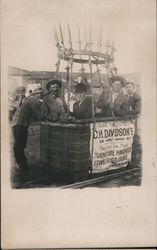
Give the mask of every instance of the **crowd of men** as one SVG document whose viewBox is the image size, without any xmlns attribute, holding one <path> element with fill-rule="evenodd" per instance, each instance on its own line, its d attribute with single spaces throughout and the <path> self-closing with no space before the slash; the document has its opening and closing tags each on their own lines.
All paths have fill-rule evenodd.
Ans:
<svg viewBox="0 0 157 250">
<path fill-rule="evenodd" d="M 135 87 L 133 82 L 124 82 L 122 78 L 117 76 L 110 79 L 109 86 L 104 87 L 102 93 L 96 102 L 93 96 L 87 94 L 87 84 L 83 79 L 75 85 L 75 90 L 72 94 L 73 97 L 72 102 L 72 110 L 67 104 L 66 99 L 61 93 L 62 83 L 60 80 L 54 79 L 48 82 L 46 86 L 47 92 L 45 95 L 41 87 L 36 88 L 33 92 L 30 92 L 28 97 L 25 96 L 26 91 L 24 87 L 18 87 L 16 91 L 16 95 L 14 99 L 10 101 L 9 114 L 9 118 L 11 125 L 14 138 L 14 158 L 20 169 L 28 169 L 28 163 L 24 152 L 27 142 L 28 128 L 33 116 L 40 121 L 60 122 L 65 123 L 70 122 L 74 122 L 78 119 L 89 119 L 96 115 L 99 116 L 108 117 L 112 116 L 121 117 L 140 114 L 141 108 L 141 100 L 139 95 L 135 91 Z M 126 88 L 127 94 L 124 94 L 122 88 Z M 69 102 L 70 100 L 70 92 L 69 94 Z M 97 109 L 100 112 L 97 114 Z"/>
</svg>

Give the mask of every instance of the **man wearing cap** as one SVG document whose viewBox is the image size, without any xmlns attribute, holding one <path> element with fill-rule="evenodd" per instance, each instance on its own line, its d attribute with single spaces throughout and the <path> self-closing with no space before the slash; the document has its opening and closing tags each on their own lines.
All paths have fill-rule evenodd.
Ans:
<svg viewBox="0 0 157 250">
<path fill-rule="evenodd" d="M 128 102 L 128 98 L 127 96 L 123 94 L 122 89 L 125 85 L 125 81 L 119 76 L 115 76 L 117 77 L 112 77 L 109 82 L 111 85 L 111 89 L 110 87 L 106 87 L 103 92 L 98 101 L 97 102 L 97 107 L 101 109 L 102 111 L 103 116 L 107 117 L 108 116 L 113 116 L 120 117 L 127 116 L 128 114 L 129 107 Z"/>
<path fill-rule="evenodd" d="M 16 111 L 20 106 L 21 108 L 21 106 L 24 101 L 26 97 L 25 95 L 26 91 L 25 87 L 24 86 L 20 86 L 19 88 L 18 86 L 15 92 L 14 97 L 11 98 L 10 96 L 9 101 L 9 121 L 12 122 L 13 117 Z"/>
<path fill-rule="evenodd" d="M 64 99 L 60 97 L 60 89 L 62 84 L 61 81 L 57 80 L 58 79 L 54 79 L 47 83 L 46 87 L 48 91 L 48 92 L 43 99 L 43 101 L 41 109 L 41 116 L 42 120 L 47 120 L 53 122 L 61 120 L 66 114 L 68 110 L 66 103 Z"/>
<path fill-rule="evenodd" d="M 85 119 L 92 118 L 92 97 L 90 97 L 86 96 L 86 90 L 87 90 L 86 86 L 83 82 L 76 84 L 76 92 L 75 90 L 76 100 L 78 100 L 74 103 L 73 108 L 73 114 L 76 119 Z M 94 113 L 95 111 L 95 101 L 93 100 L 94 101 L 93 106 L 94 104 Z"/>
<path fill-rule="evenodd" d="M 27 169 L 28 167 L 27 159 L 24 152 L 25 146 L 26 148 L 28 133 L 28 128 L 33 114 L 40 119 L 41 111 L 40 106 L 41 108 L 41 103 L 40 99 L 42 98 L 43 92 L 42 88 L 38 86 L 38 88 L 34 90 L 34 96 L 25 99 L 21 106 L 19 104 L 19 106 L 16 111 L 11 124 L 14 138 L 14 154 L 15 160 L 19 167 L 19 168 L 23 169 Z"/>
</svg>

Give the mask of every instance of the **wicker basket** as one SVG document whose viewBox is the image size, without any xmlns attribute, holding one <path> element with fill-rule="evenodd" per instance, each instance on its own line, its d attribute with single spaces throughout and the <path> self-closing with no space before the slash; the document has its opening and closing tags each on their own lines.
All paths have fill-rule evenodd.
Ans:
<svg viewBox="0 0 157 250">
<path fill-rule="evenodd" d="M 52 168 L 54 173 L 59 175 L 66 174 L 72 174 L 78 179 L 86 178 L 89 174 L 90 164 L 90 129 L 89 125 L 81 124 L 73 124 L 63 125 L 55 123 L 50 123 L 42 122 L 41 125 L 40 149 L 40 159 L 41 163 Z"/>
</svg>

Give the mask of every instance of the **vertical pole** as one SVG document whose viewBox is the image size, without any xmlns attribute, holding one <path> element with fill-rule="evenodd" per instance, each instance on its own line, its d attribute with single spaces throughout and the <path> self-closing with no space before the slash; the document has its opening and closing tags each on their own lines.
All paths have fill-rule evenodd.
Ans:
<svg viewBox="0 0 157 250">
<path fill-rule="evenodd" d="M 60 45 L 61 48 L 60 49 L 62 53 L 62 58 L 64 62 L 64 50 L 65 52 L 64 39 L 61 25 L 59 24 L 60 35 L 61 41 L 61 47 Z M 62 84 L 61 89 L 61 96 L 63 99 L 64 94 L 63 81 L 63 69 L 62 67 L 61 80 Z"/>
<path fill-rule="evenodd" d="M 90 61 L 89 63 L 90 75 L 91 87 L 92 101 L 92 115 L 93 121 L 95 119 L 95 115 L 94 104 L 94 100 L 93 89 L 93 85 L 92 72 L 92 64 Z"/>
<path fill-rule="evenodd" d="M 70 100 L 70 91 L 69 78 L 69 67 L 70 69 L 69 65 L 69 61 L 68 64 L 66 68 L 67 70 L 67 83 L 68 97 L 68 112 L 69 114 L 69 109 L 70 107 L 69 108 L 70 104 L 69 106 Z"/>
<path fill-rule="evenodd" d="M 73 81 L 73 74 L 72 76 L 73 72 L 73 61 L 71 60 L 70 66 L 71 64 L 70 70 L 71 68 L 70 75 L 70 92 L 71 92 Z M 70 94 L 69 97 L 70 99 Z M 69 105 L 70 107 L 70 104 Z"/>
<path fill-rule="evenodd" d="M 54 34 L 56 42 L 56 46 L 58 51 L 57 56 L 58 56 L 58 60 L 55 66 L 56 66 L 56 70 L 55 77 L 57 80 L 59 76 L 59 70 L 61 57 L 60 52 L 61 54 L 61 46 L 60 46 L 58 34 L 56 28 L 54 30 Z"/>
<path fill-rule="evenodd" d="M 109 43 L 110 35 L 109 33 L 109 38 L 106 42 L 106 60 L 105 64 L 106 70 L 106 77 L 107 83 L 109 86 L 109 77 L 108 66 L 108 62 L 109 48 Z"/>
<path fill-rule="evenodd" d="M 92 71 L 92 64 L 91 59 L 92 47 L 92 43 L 91 30 L 91 26 L 90 28 L 90 44 L 89 59 L 89 65 L 90 73 L 91 87 L 92 101 L 92 113 L 93 121 L 95 119 L 95 115 L 94 104 L 94 99 L 93 90 L 93 86 Z"/>
<path fill-rule="evenodd" d="M 64 91 L 63 80 L 63 70 L 62 68 L 61 79 L 62 84 L 61 89 L 61 97 L 63 100 L 64 95 Z"/>
<path fill-rule="evenodd" d="M 101 81 L 100 70 L 98 66 L 99 57 L 98 56 L 98 60 L 96 64 L 98 75 L 100 86 L 102 90 L 103 88 L 103 86 Z M 98 46 L 99 44 L 99 55 L 101 53 L 102 41 L 102 27 L 101 25 L 100 32 L 100 38 Z"/>
<path fill-rule="evenodd" d="M 92 46 L 92 38 L 91 29 L 91 25 L 90 27 L 90 41 L 89 46 L 90 44 L 89 59 L 89 64 L 90 74 L 91 86 L 92 102 L 92 112 L 93 124 L 93 128 L 92 141 L 92 145 L 91 149 L 92 153 L 91 151 L 92 156 L 91 159 L 92 157 L 92 162 L 93 164 L 93 159 L 94 143 L 94 138 L 95 122 L 95 115 L 94 102 L 93 87 L 92 71 L 92 64 L 91 60 Z M 92 174 L 92 167 L 91 165 L 90 173 Z"/>
<path fill-rule="evenodd" d="M 68 25 L 68 33 L 69 37 L 70 51 L 71 55 L 70 66 L 71 71 L 70 69 L 70 81 L 68 85 L 68 110 L 69 108 L 68 113 L 70 110 L 70 94 L 72 83 L 72 78 L 73 64 L 73 53 L 72 55 L 73 50 L 72 45 L 72 41 L 71 32 L 69 24 Z"/>
</svg>

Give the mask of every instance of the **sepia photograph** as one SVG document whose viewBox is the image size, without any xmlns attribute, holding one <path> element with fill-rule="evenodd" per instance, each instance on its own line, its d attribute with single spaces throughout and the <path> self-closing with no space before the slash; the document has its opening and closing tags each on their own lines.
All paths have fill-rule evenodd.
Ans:
<svg viewBox="0 0 157 250">
<path fill-rule="evenodd" d="M 11 182 L 13 188 L 60 187 L 82 188 L 89 186 L 108 187 L 126 185 L 141 185 L 142 167 L 141 163 L 142 153 L 142 147 L 140 133 L 141 97 L 140 86 L 140 72 L 135 72 L 129 64 L 130 69 L 122 69 L 123 59 L 121 53 L 122 47 L 116 47 L 116 38 L 119 44 L 122 38 L 117 37 L 114 30 L 105 30 L 103 24 L 84 24 L 58 23 L 50 22 L 50 31 L 43 48 L 51 43 L 49 55 L 44 66 L 48 70 L 37 70 L 34 66 L 26 67 L 21 61 L 21 67 L 14 65 L 8 65 L 8 85 L 10 136 L 11 168 Z M 42 68 L 39 62 L 38 68 Z M 30 64 L 34 63 L 31 58 Z M 115 54 L 118 49 L 118 55 Z"/>
<path fill-rule="evenodd" d="M 15 202 L 24 195 L 33 199 L 36 192 L 49 200 L 47 193 L 56 192 L 56 198 L 52 197 L 57 205 L 57 195 L 71 193 L 74 199 L 74 190 L 80 198 L 80 202 L 92 194 L 94 203 L 95 190 L 99 196 L 104 194 L 108 196 L 114 192 L 115 199 L 111 196 L 110 203 L 113 199 L 116 203 L 118 192 L 122 192 L 121 197 L 128 196 L 122 206 L 128 208 L 132 194 L 131 190 L 136 193 L 133 199 L 139 202 L 146 205 L 149 200 L 147 196 L 148 188 L 152 190 L 150 201 L 152 212 L 150 220 L 141 218 L 144 232 L 132 246 L 131 238 L 126 242 L 118 237 L 113 242 L 110 234 L 106 241 L 102 229 L 101 241 L 95 234 L 95 241 L 81 240 L 83 247 L 103 246 L 138 247 L 155 245 L 156 223 L 152 221 L 156 209 L 155 205 L 156 167 L 155 156 L 156 140 L 155 135 L 156 113 L 155 109 L 156 53 L 156 20 L 156 2 L 145 0 L 134 1 L 124 0 L 80 0 L 76 1 L 68 0 L 34 0 L 30 1 L 22 0 L 1 0 L 2 26 L 1 60 L 2 64 L 2 97 L 1 106 L 3 121 L 1 132 L 2 158 L 2 177 L 4 210 L 16 194 Z M 3 240 L 8 248 L 42 247 L 42 245 L 30 242 L 36 242 L 35 238 L 25 244 L 14 236 L 7 243 L 7 239 Z M 60 246 L 60 239 L 63 235 L 56 232 L 54 241 L 48 240 L 44 247 L 69 246 L 67 238 Z M 147 221 L 152 231 L 152 237 L 147 236 L 142 245 L 141 240 L 146 233 L 145 229 Z M 7 232 L 8 219 L 6 215 L 3 224 L 6 238 Z M 78 240 L 73 242 L 72 247 L 80 247 Z M 142 214 L 147 214 L 148 208 L 144 207 Z M 95 224 L 95 232 L 101 228 Z M 96 204 L 97 209 L 100 210 L 100 204 Z M 136 222 L 137 226 L 141 227 L 141 223 Z M 122 207 L 115 203 L 116 208 Z M 89 232 L 89 238 L 94 234 Z M 14 220 L 16 228 L 16 216 Z M 132 212 L 130 208 L 128 215 Z M 123 226 L 121 232 L 125 231 Z M 147 187 L 147 192 L 143 191 Z M 88 209 L 86 205 L 86 214 Z"/>
</svg>

